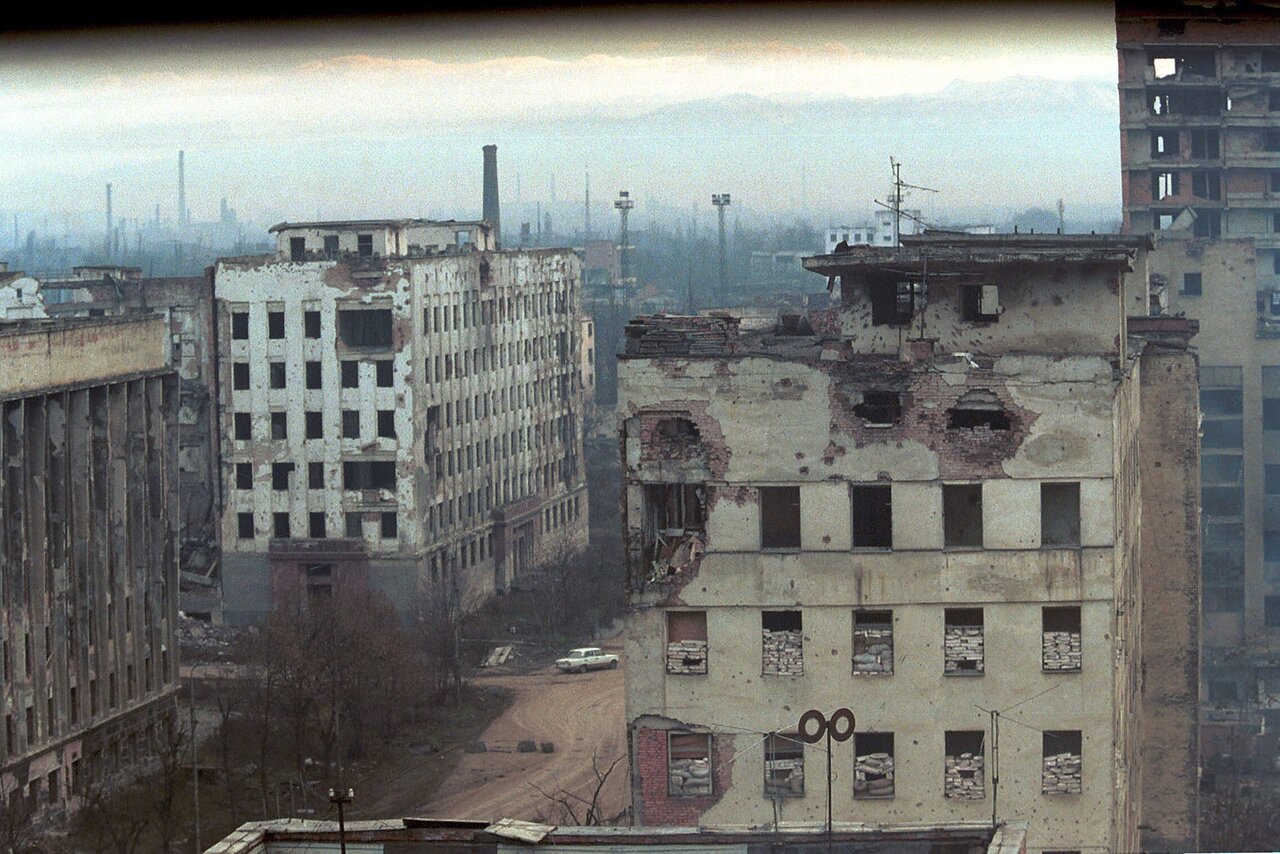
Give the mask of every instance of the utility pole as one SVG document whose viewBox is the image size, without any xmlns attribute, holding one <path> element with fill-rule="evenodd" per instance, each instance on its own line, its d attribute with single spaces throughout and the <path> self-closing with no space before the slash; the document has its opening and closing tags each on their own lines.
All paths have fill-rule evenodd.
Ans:
<svg viewBox="0 0 1280 854">
<path fill-rule="evenodd" d="M 188 680 L 190 703 L 191 751 L 193 774 L 194 825 L 195 847 L 196 854 L 200 854 L 204 850 L 201 841 L 200 805 L 199 796 L 199 776 L 197 760 L 196 722 L 195 713 L 194 682 L 194 676 Z"/>
<path fill-rule="evenodd" d="M 725 208 L 731 204 L 730 194 L 712 194 L 712 204 L 717 208 L 718 216 L 719 249 L 718 260 L 718 300 L 722 308 L 728 305 L 728 295 L 726 277 L 726 249 Z"/>
<path fill-rule="evenodd" d="M 634 207 L 634 200 L 630 198 L 629 191 L 619 191 L 619 197 L 614 203 L 614 207 L 620 212 L 620 224 L 618 250 L 619 254 L 620 280 L 619 284 L 624 290 L 628 298 L 634 285 L 634 279 L 632 271 L 632 247 L 629 241 L 628 218 L 630 212 Z"/>
<path fill-rule="evenodd" d="M 904 189 L 911 189 L 929 192 L 939 192 L 935 189 L 906 183 L 901 178 L 901 163 L 890 157 L 891 170 L 893 177 L 893 192 L 890 198 L 890 203 L 886 204 L 876 200 L 877 204 L 887 208 L 893 213 L 893 246 L 900 246 L 901 228 L 901 222 L 904 215 L 921 226 L 925 224 L 923 220 L 909 213 L 904 214 L 902 207 L 904 196 Z"/>
<path fill-rule="evenodd" d="M 591 235 L 591 229 L 590 186 L 590 174 L 588 169 L 585 174 L 584 213 L 584 221 L 583 236 L 584 242 L 590 239 Z"/>
<path fill-rule="evenodd" d="M 338 814 L 340 849 L 341 854 L 346 854 L 345 834 L 344 805 L 352 802 L 354 795 L 353 789 L 349 788 L 344 793 L 331 787 L 329 790 L 329 801 L 337 806 Z"/>
</svg>

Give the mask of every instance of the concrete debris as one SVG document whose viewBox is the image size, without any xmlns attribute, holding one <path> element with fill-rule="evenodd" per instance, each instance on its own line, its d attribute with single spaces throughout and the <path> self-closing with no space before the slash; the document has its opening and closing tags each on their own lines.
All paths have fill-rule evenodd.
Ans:
<svg viewBox="0 0 1280 854">
<path fill-rule="evenodd" d="M 701 532 L 694 532 L 692 535 L 678 540 L 669 540 L 659 539 L 656 550 L 658 556 L 653 562 L 653 570 L 649 579 L 650 582 L 659 582 L 667 579 L 686 569 L 696 566 L 705 551 L 705 535 Z"/>
<path fill-rule="evenodd" d="M 855 626 L 853 633 L 853 673 L 858 674 L 893 674 L 893 631 L 890 627 L 879 629 Z"/>
<path fill-rule="evenodd" d="M 983 628 L 979 626 L 946 626 L 944 638 L 944 669 L 945 673 L 962 672 L 984 672 L 984 643 Z"/>
<path fill-rule="evenodd" d="M 894 793 L 894 760 L 891 754 L 883 751 L 856 756 L 854 790 L 855 797 L 891 797 Z"/>
<path fill-rule="evenodd" d="M 803 639 L 801 630 L 788 630 L 772 631 L 762 629 L 762 645 L 763 675 L 799 676 L 803 675 Z"/>
<path fill-rule="evenodd" d="M 625 327 L 625 354 L 644 356 L 701 355 L 729 355 L 735 351 L 738 336 L 739 318 L 727 316 L 640 315 Z"/>
<path fill-rule="evenodd" d="M 1042 667 L 1043 671 L 1062 672 L 1072 672 L 1081 670 L 1082 658 L 1082 649 L 1081 634 L 1076 632 L 1054 631 L 1043 632 L 1042 652 Z"/>
<path fill-rule="evenodd" d="M 512 654 L 513 646 L 509 645 L 504 645 L 493 648 L 479 666 L 483 668 L 498 666 L 506 662 Z"/>
<path fill-rule="evenodd" d="M 709 760 L 705 758 L 699 759 L 688 759 L 670 760 L 669 767 L 670 795 L 710 795 L 712 791 Z"/>
<path fill-rule="evenodd" d="M 1082 756 L 1070 753 L 1061 753 L 1055 755 L 1045 756 L 1043 760 L 1042 790 L 1043 794 L 1079 794 L 1082 790 Z"/>
<path fill-rule="evenodd" d="M 707 664 L 708 642 L 704 640 L 687 640 L 667 643 L 667 672 L 671 674 L 704 674 L 708 673 Z"/>
<path fill-rule="evenodd" d="M 949 755 L 945 757 L 944 794 L 946 798 L 979 800 L 985 798 L 984 774 L 983 776 L 984 760 L 983 756 L 965 752 L 957 756 Z"/>
<path fill-rule="evenodd" d="M 803 758 L 779 758 L 765 761 L 765 795 L 804 795 L 804 767 Z"/>
</svg>

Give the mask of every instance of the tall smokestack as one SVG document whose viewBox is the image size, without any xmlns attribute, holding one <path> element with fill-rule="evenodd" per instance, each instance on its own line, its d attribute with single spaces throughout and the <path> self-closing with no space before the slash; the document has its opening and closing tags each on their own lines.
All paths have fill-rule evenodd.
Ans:
<svg viewBox="0 0 1280 854">
<path fill-rule="evenodd" d="M 483 219 L 492 226 L 495 245 L 500 248 L 500 212 L 496 155 L 497 145 L 485 145 L 483 149 Z"/>
<path fill-rule="evenodd" d="M 185 174 L 184 151 L 180 149 L 178 161 L 178 218 L 179 224 L 185 225 L 187 222 L 187 210 L 185 200 Z"/>
</svg>

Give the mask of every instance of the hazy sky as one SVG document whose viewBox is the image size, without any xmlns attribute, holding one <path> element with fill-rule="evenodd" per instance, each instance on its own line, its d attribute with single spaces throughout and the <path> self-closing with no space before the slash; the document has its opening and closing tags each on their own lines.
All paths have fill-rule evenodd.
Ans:
<svg viewBox="0 0 1280 854">
<path fill-rule="evenodd" d="M 714 150 L 666 136 L 670 125 L 648 118 L 683 105 L 751 95 L 784 106 L 920 96 L 1017 80 L 1067 81 L 1114 88 L 1116 66 L 1111 5 L 912 6 L 909 12 L 887 13 L 875 6 L 765 8 L 488 14 L 462 17 L 105 31 L 0 38 L 1 206 L 7 209 L 99 210 L 104 182 L 114 182 L 117 216 L 150 216 L 157 202 L 167 217 L 176 209 L 176 149 L 187 150 L 189 206 L 195 218 L 214 218 L 221 195 L 248 217 L 475 213 L 479 197 L 479 145 L 499 144 L 504 206 L 513 204 L 517 172 L 523 201 L 548 198 L 554 173 L 560 200 L 580 199 L 585 168 L 601 201 L 624 186 L 678 203 L 699 201 L 717 187 L 760 206 L 803 177 L 808 190 L 828 204 L 848 196 L 860 209 L 883 192 L 883 181 L 869 187 L 869 163 L 885 174 L 893 140 L 862 144 L 858 127 L 791 127 L 797 136 L 827 136 L 813 146 L 790 146 L 786 116 L 737 116 L 721 130 L 711 104 L 706 132 Z M 1017 179 L 1019 141 L 1006 139 L 1013 163 L 1007 186 L 991 186 L 990 160 L 1008 158 L 994 147 L 969 143 L 947 163 L 971 159 L 980 183 L 953 173 L 946 181 L 918 159 L 907 168 L 921 182 L 945 183 L 950 203 L 1046 201 L 1043 187 L 1023 187 Z M 1092 111 L 1081 132 L 1107 135 L 1068 171 L 1081 202 L 1119 202 L 1117 110 L 1112 107 L 1110 128 Z M 973 114 L 968 140 L 1001 115 Z"/>
</svg>

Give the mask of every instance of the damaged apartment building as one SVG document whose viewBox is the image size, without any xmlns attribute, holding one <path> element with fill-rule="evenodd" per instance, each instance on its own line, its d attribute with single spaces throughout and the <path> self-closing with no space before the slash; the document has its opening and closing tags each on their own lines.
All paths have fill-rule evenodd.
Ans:
<svg viewBox="0 0 1280 854">
<path fill-rule="evenodd" d="M 579 261 L 569 249 L 498 250 L 495 228 L 484 222 L 389 220 L 280 224 L 276 255 L 220 260 L 214 270 L 219 355 L 224 609 L 229 624 L 258 623 L 273 607 L 299 605 L 337 590 L 367 588 L 385 595 L 407 620 L 430 602 L 450 601 L 469 607 L 527 575 L 546 559 L 577 552 L 586 546 L 588 509 L 583 460 Z"/>
<path fill-rule="evenodd" d="M 1202 735 L 1206 770 L 1273 771 L 1280 749 L 1280 569 L 1280 19 L 1271 5 L 1246 2 L 1210 5 L 1186 2 L 1147 4 L 1125 0 L 1116 9 L 1126 230 L 1136 233 L 1153 232 L 1158 244 L 1151 261 L 1153 311 L 1197 318 L 1202 326 L 1196 341 L 1201 357 L 1203 552 Z"/>
<path fill-rule="evenodd" d="M 178 579 L 177 375 L 171 366 L 168 328 L 163 315 L 24 323 L 0 331 L 0 541 L 0 663 L 3 724 L 0 790 L 10 821 L 21 821 L 24 810 L 76 808 L 89 788 L 151 755 L 163 722 L 174 714 L 178 679 L 176 632 Z"/>
<path fill-rule="evenodd" d="M 824 748 L 799 739 L 800 716 L 848 707 L 856 719 L 851 739 L 834 744 L 832 806 L 837 822 L 990 821 L 998 798 L 997 818 L 1028 821 L 1027 851 L 1187 850 L 1196 840 L 1197 768 L 1199 417 L 1192 321 L 1146 315 L 1149 237 L 928 234 L 903 237 L 902 248 L 857 247 L 804 261 L 838 296 L 834 307 L 762 322 L 727 315 L 639 317 L 630 324 L 619 364 L 628 591 L 626 699 L 634 822 L 651 825 L 759 825 L 822 821 L 828 798 Z"/>
</svg>

